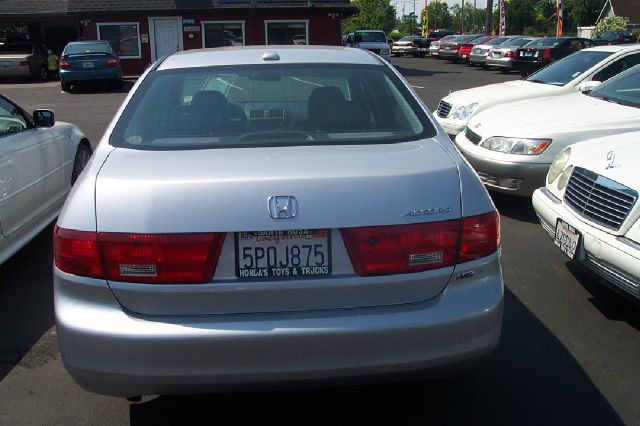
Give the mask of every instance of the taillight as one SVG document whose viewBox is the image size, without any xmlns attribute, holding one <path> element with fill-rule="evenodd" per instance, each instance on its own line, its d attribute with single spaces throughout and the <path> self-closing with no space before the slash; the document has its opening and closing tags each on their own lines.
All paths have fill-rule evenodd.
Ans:
<svg viewBox="0 0 640 426">
<path fill-rule="evenodd" d="M 505 58 L 513 58 L 515 56 L 514 51 L 507 51 L 504 55 Z"/>
<path fill-rule="evenodd" d="M 61 57 L 59 60 L 59 68 L 63 70 L 67 70 L 71 69 L 71 67 L 64 57 Z"/>
<path fill-rule="evenodd" d="M 550 60 L 551 60 L 551 55 L 552 51 L 550 48 L 546 48 L 543 55 L 543 60 L 547 61 Z"/>
<path fill-rule="evenodd" d="M 450 266 L 489 255 L 497 251 L 500 243 L 499 226 L 499 217 L 496 211 L 487 214 L 456 220 L 417 224 L 341 229 L 341 235 L 355 271 L 359 276 L 398 274 L 422 271 Z"/>
<path fill-rule="evenodd" d="M 30 62 L 28 61 L 22 61 L 17 65 L 22 66 L 30 66 Z"/>
<path fill-rule="evenodd" d="M 107 62 L 106 67 L 115 67 L 117 64 L 117 59 L 115 56 L 111 55 L 109 55 Z"/>
<path fill-rule="evenodd" d="M 624 41 L 624 37 L 622 36 L 617 36 L 616 39 L 616 41 Z"/>
<path fill-rule="evenodd" d="M 159 284 L 204 283 L 209 281 L 214 273 L 224 239 L 224 233 L 161 234 L 100 233 L 70 230 L 56 227 L 54 237 L 54 256 L 56 266 L 61 270 L 71 274 L 118 281 Z"/>
<path fill-rule="evenodd" d="M 460 49 L 460 45 L 458 45 L 454 44 L 452 47 L 453 50 L 458 50 Z"/>
</svg>

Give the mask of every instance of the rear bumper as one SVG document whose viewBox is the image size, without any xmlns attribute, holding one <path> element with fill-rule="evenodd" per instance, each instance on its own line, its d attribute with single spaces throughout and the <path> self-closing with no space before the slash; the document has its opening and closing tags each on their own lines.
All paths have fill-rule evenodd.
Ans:
<svg viewBox="0 0 640 426">
<path fill-rule="evenodd" d="M 478 54 L 471 54 L 469 57 L 469 62 L 472 64 L 480 64 L 484 63 L 487 57 L 486 55 Z"/>
<path fill-rule="evenodd" d="M 503 284 L 499 253 L 464 265 L 464 271 L 475 270 L 478 277 L 454 279 L 440 295 L 429 301 L 402 305 L 293 313 L 224 315 L 184 317 L 163 317 L 135 316 L 123 310 L 104 282 L 71 276 L 54 269 L 56 323 L 61 355 L 69 374 L 85 389 L 99 393 L 121 396 L 211 392 L 275 387 L 279 384 L 334 381 L 365 381 L 370 378 L 420 371 L 434 372 L 453 364 L 474 359 L 495 349 L 500 339 L 503 304 Z"/>
<path fill-rule="evenodd" d="M 487 57 L 485 61 L 486 65 L 494 67 L 504 68 L 509 69 L 513 69 L 513 62 L 512 58 L 495 58 Z"/>
<path fill-rule="evenodd" d="M 560 218 L 574 227 L 580 232 L 581 238 L 576 255 L 575 260 L 603 279 L 606 284 L 618 291 L 631 298 L 636 302 L 640 302 L 640 245 L 623 237 L 619 237 L 602 231 L 586 223 L 548 190 L 544 187 L 535 191 L 532 198 L 532 202 L 542 226 L 553 240 L 555 233 L 555 229 L 558 218 Z M 559 256 L 565 256 L 559 249 L 557 252 Z"/>
<path fill-rule="evenodd" d="M 119 79 L 122 77 L 120 71 L 116 66 L 112 68 L 108 68 L 96 70 L 88 71 L 62 70 L 59 71 L 59 75 L 60 81 L 65 83 L 82 81 L 109 80 Z"/>
<path fill-rule="evenodd" d="M 31 75 L 30 66 L 19 66 L 15 65 L 17 66 L 12 66 L 0 67 L 0 78 L 15 77 L 28 77 Z"/>
<path fill-rule="evenodd" d="M 458 53 L 458 50 L 438 50 L 438 56 L 445 59 L 450 59 L 452 60 L 456 58 Z"/>
</svg>

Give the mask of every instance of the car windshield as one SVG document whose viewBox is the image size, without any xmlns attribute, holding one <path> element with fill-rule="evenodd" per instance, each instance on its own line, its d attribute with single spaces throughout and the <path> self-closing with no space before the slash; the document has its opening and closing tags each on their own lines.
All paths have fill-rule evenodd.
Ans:
<svg viewBox="0 0 640 426">
<path fill-rule="evenodd" d="M 483 44 L 487 45 L 491 45 L 493 46 L 497 45 L 500 45 L 504 43 L 508 40 L 510 40 L 510 38 L 506 37 L 497 37 L 489 41 Z"/>
<path fill-rule="evenodd" d="M 386 67 L 375 65 L 318 64 L 314 65 L 269 64 L 245 66 L 224 66 L 161 71 L 152 73 L 144 80 L 118 122 L 110 140 L 113 146 L 155 150 L 219 148 L 261 146 L 392 143 L 434 136 L 436 132 L 426 115 L 406 87 L 395 74 Z"/>
<path fill-rule="evenodd" d="M 111 53 L 111 49 L 107 43 L 78 43 L 66 45 L 64 54 L 72 55 L 74 54 L 97 53 Z"/>
<path fill-rule="evenodd" d="M 640 65 L 633 68 L 622 73 L 617 76 L 613 77 L 606 82 L 592 90 L 589 94 L 589 96 L 624 105 L 640 108 Z"/>
<path fill-rule="evenodd" d="M 474 43 L 479 44 L 483 44 L 487 41 L 490 40 L 494 40 L 489 36 L 485 37 L 479 37 L 472 40 L 473 42 Z"/>
<path fill-rule="evenodd" d="M 404 36 L 398 41 L 411 41 L 420 37 L 416 36 Z"/>
<path fill-rule="evenodd" d="M 23 53 L 31 54 L 33 49 L 32 44 L 8 44 L 6 45 L 0 45 L 0 53 L 14 53 L 25 54 Z"/>
<path fill-rule="evenodd" d="M 372 32 L 356 32 L 354 36 L 356 42 L 376 42 L 387 43 L 386 38 L 384 33 L 379 31 L 374 31 Z"/>
<path fill-rule="evenodd" d="M 525 47 L 529 48 L 548 47 L 555 47 L 559 45 L 562 40 L 558 38 L 554 37 L 550 38 L 544 38 L 537 40 L 534 41 L 530 43 Z"/>
<path fill-rule="evenodd" d="M 553 63 L 528 77 L 526 80 L 538 83 L 550 84 L 551 85 L 562 86 L 568 83 L 582 74 L 586 71 L 612 54 L 614 52 L 594 51 L 579 51 L 558 61 Z"/>
<path fill-rule="evenodd" d="M 478 37 L 477 35 L 464 35 L 460 36 L 456 36 L 448 41 L 453 42 L 463 42 L 471 40 Z"/>
<path fill-rule="evenodd" d="M 531 40 L 533 39 L 526 38 L 523 38 L 519 39 L 514 39 L 510 40 L 507 42 L 502 44 L 501 47 L 521 47 L 526 45 L 533 41 Z"/>
</svg>

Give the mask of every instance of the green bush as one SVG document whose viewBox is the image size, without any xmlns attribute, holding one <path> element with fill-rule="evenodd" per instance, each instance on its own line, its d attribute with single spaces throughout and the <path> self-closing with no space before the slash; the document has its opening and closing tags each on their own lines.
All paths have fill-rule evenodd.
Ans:
<svg viewBox="0 0 640 426">
<path fill-rule="evenodd" d="M 632 32 L 632 34 L 634 37 L 636 41 L 636 42 L 640 42 L 640 28 L 635 28 Z"/>
<path fill-rule="evenodd" d="M 401 32 L 395 30 L 387 35 L 395 41 L 399 40 L 401 38 L 406 35 L 408 34 Z"/>
<path fill-rule="evenodd" d="M 606 31 L 617 30 L 626 30 L 627 26 L 629 22 L 629 18 L 617 16 L 607 16 L 600 21 L 596 26 L 595 31 L 595 35 L 598 36 Z"/>
</svg>

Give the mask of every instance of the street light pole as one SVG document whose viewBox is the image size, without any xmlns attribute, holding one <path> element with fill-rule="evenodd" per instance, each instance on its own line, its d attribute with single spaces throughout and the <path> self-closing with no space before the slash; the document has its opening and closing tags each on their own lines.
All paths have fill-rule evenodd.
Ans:
<svg viewBox="0 0 640 426">
<path fill-rule="evenodd" d="M 464 32 L 464 17 L 463 19 L 464 11 L 464 0 L 461 0 L 461 5 L 462 5 L 461 9 L 460 22 L 460 31 L 462 35 Z"/>
</svg>

